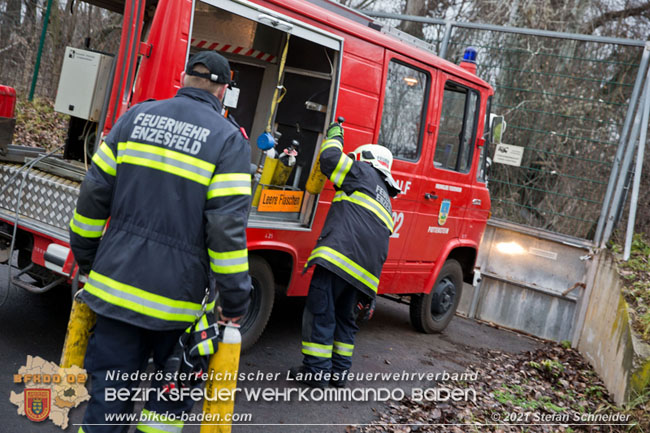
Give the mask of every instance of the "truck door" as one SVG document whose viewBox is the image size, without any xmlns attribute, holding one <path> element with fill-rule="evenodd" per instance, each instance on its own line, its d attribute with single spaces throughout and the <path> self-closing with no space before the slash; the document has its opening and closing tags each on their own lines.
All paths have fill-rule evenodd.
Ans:
<svg viewBox="0 0 650 433">
<path fill-rule="evenodd" d="M 429 141 L 426 125 L 427 114 L 432 101 L 430 95 L 435 71 L 406 57 L 387 51 L 385 61 L 384 84 L 382 113 L 377 142 L 391 150 L 393 157 L 392 173 L 403 192 L 392 200 L 392 214 L 394 222 L 394 232 L 390 240 L 388 259 L 385 264 L 380 287 L 382 292 L 395 293 L 399 288 L 396 280 L 387 277 L 399 273 L 404 251 L 411 248 L 413 225 L 417 218 L 417 210 L 419 206 L 418 185 L 425 178 L 422 172 L 423 142 Z"/>
<path fill-rule="evenodd" d="M 473 240 L 478 244 L 480 242 L 486 223 L 489 218 L 491 203 L 489 193 L 487 186 L 487 160 L 488 148 L 490 141 L 490 134 L 489 125 L 492 95 L 487 98 L 486 110 L 483 127 L 478 130 L 482 129 L 484 141 L 482 146 L 478 148 L 474 160 L 476 171 L 475 181 L 472 186 L 472 193 L 465 216 L 465 222 L 460 237 L 466 237 Z"/>
<path fill-rule="evenodd" d="M 479 93 L 468 84 L 440 70 L 435 92 L 438 105 L 437 119 L 431 120 L 437 124 L 434 146 L 429 146 L 423 157 L 422 163 L 424 175 L 420 183 L 417 198 L 419 204 L 416 220 L 410 235 L 413 241 L 405 254 L 406 265 L 405 270 L 419 273 L 417 280 L 426 279 L 433 263 L 439 260 L 443 248 L 454 238 L 458 238 L 461 233 L 465 215 L 472 192 L 471 172 L 475 146 L 477 121 L 480 108 Z"/>
<path fill-rule="evenodd" d="M 267 160 L 254 196 L 248 226 L 294 229 L 304 229 L 310 226 L 317 200 L 305 188 L 312 164 L 317 156 L 324 131 L 334 115 L 336 107 L 336 93 L 340 72 L 340 54 L 344 39 L 323 30 L 254 3 L 243 0 L 200 0 L 195 2 L 189 42 L 190 54 L 203 50 L 214 50 L 227 57 L 234 72 L 234 86 L 238 95 L 230 104 L 227 94 L 225 105 L 229 112 L 246 131 L 250 137 L 253 165 L 265 160 L 255 144 L 258 137 L 265 132 L 274 134 L 277 142 L 275 149 L 279 154 L 298 143 L 295 165 L 286 171 L 279 162 Z M 276 175 L 266 177 L 267 171 Z"/>
</svg>

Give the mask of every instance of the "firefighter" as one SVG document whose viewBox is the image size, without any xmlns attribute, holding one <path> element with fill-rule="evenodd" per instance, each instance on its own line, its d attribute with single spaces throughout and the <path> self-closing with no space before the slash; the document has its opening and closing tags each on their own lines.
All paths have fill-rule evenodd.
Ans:
<svg viewBox="0 0 650 433">
<path fill-rule="evenodd" d="M 341 388 L 346 382 L 345 376 L 351 367 L 355 336 L 358 329 L 356 322 L 357 315 L 363 310 L 365 320 L 369 319 L 374 311 L 375 299 L 382 267 L 387 257 L 389 241 L 393 228 L 390 198 L 401 192 L 391 175 L 392 157 L 391 151 L 382 146 L 370 144 L 359 147 L 349 156 L 343 153 L 343 130 L 340 124 L 334 122 L 328 129 L 319 157 L 321 170 L 334 184 L 336 192 L 319 239 L 305 266 L 305 270 L 315 265 L 303 315 L 302 334 L 303 365 L 290 369 L 290 376 L 310 386 L 323 387 L 328 384 Z"/>
<path fill-rule="evenodd" d="M 111 421 L 106 415 L 133 412 L 132 398 L 118 398 L 115 393 L 140 386 L 138 372 L 143 373 L 151 355 L 157 371 L 166 371 L 180 336 L 214 307 L 218 286 L 221 319 L 237 321 L 248 309 L 251 282 L 248 272 L 246 225 L 251 193 L 250 146 L 238 127 L 222 115 L 222 103 L 230 78 L 230 66 L 225 58 L 213 51 L 203 51 L 191 57 L 182 76 L 183 86 L 172 99 L 147 101 L 134 106 L 119 119 L 92 158 L 92 165 L 82 184 L 76 209 L 70 224 L 71 248 L 81 271 L 89 276 L 81 297 L 97 315 L 97 322 L 88 347 L 85 364 L 91 378 L 91 397 L 79 433 L 128 431 L 128 425 L 105 425 Z M 180 432 L 184 424 L 173 416 L 191 410 L 193 399 L 177 401 L 150 392 L 137 428 L 144 432 Z M 168 380 L 155 375 L 151 387 L 162 387 Z"/>
</svg>

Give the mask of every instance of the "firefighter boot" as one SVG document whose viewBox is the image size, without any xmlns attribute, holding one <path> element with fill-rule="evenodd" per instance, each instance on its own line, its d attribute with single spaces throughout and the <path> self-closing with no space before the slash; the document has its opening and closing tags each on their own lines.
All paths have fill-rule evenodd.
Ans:
<svg viewBox="0 0 650 433">
<path fill-rule="evenodd" d="M 290 378 L 299 382 L 307 385 L 313 388 L 326 388 L 327 383 L 324 379 L 317 380 L 322 374 L 317 373 L 313 372 L 303 365 L 299 366 L 291 367 L 289 371 L 289 378 Z"/>
</svg>

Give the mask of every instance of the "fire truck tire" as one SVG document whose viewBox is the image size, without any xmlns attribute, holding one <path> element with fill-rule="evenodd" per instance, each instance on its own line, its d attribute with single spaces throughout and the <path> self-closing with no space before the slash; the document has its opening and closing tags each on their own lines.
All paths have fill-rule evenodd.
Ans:
<svg viewBox="0 0 650 433">
<path fill-rule="evenodd" d="M 251 302 L 248 311 L 240 321 L 242 338 L 242 351 L 250 348 L 259 338 L 263 332 L 269 320 L 273 306 L 275 293 L 274 278 L 272 270 L 267 261 L 261 257 L 252 254 L 249 258 L 249 272 L 252 281 Z"/>
<path fill-rule="evenodd" d="M 454 316 L 461 297 L 463 284 L 463 275 L 462 268 L 458 261 L 449 258 L 444 264 L 440 272 L 432 290 L 427 294 L 412 295 L 410 303 L 410 317 L 412 325 L 417 331 L 425 333 L 440 333 L 446 328 Z"/>
</svg>

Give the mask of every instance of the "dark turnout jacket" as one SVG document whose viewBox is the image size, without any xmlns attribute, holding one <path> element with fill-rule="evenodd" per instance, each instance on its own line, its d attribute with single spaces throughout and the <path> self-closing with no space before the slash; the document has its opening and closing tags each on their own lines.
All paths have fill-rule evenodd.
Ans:
<svg viewBox="0 0 650 433">
<path fill-rule="evenodd" d="M 251 284 L 248 269 L 246 234 L 247 213 L 251 195 L 250 146 L 236 126 L 221 115 L 221 104 L 215 96 L 206 91 L 194 88 L 181 88 L 175 97 L 167 100 L 144 102 L 133 107 L 119 119 L 92 159 L 92 165 L 82 185 L 76 209 L 70 224 L 70 245 L 81 270 L 89 275 L 82 298 L 97 313 L 146 328 L 158 330 L 188 327 L 201 312 L 204 299 L 208 309 L 214 306 L 215 290 L 206 290 L 211 280 L 220 292 L 220 302 L 225 316 L 234 317 L 244 314 L 247 309 Z"/>
<path fill-rule="evenodd" d="M 307 262 L 305 269 L 312 265 L 317 264 L 333 272 L 361 291 L 372 297 L 376 295 L 382 268 L 387 256 L 390 236 L 393 231 L 392 209 L 388 189 L 383 177 L 379 171 L 366 162 L 356 161 L 344 154 L 342 143 L 336 139 L 325 140 L 321 148 L 320 159 L 321 170 L 334 184 L 336 192 L 319 239 Z"/>
</svg>

